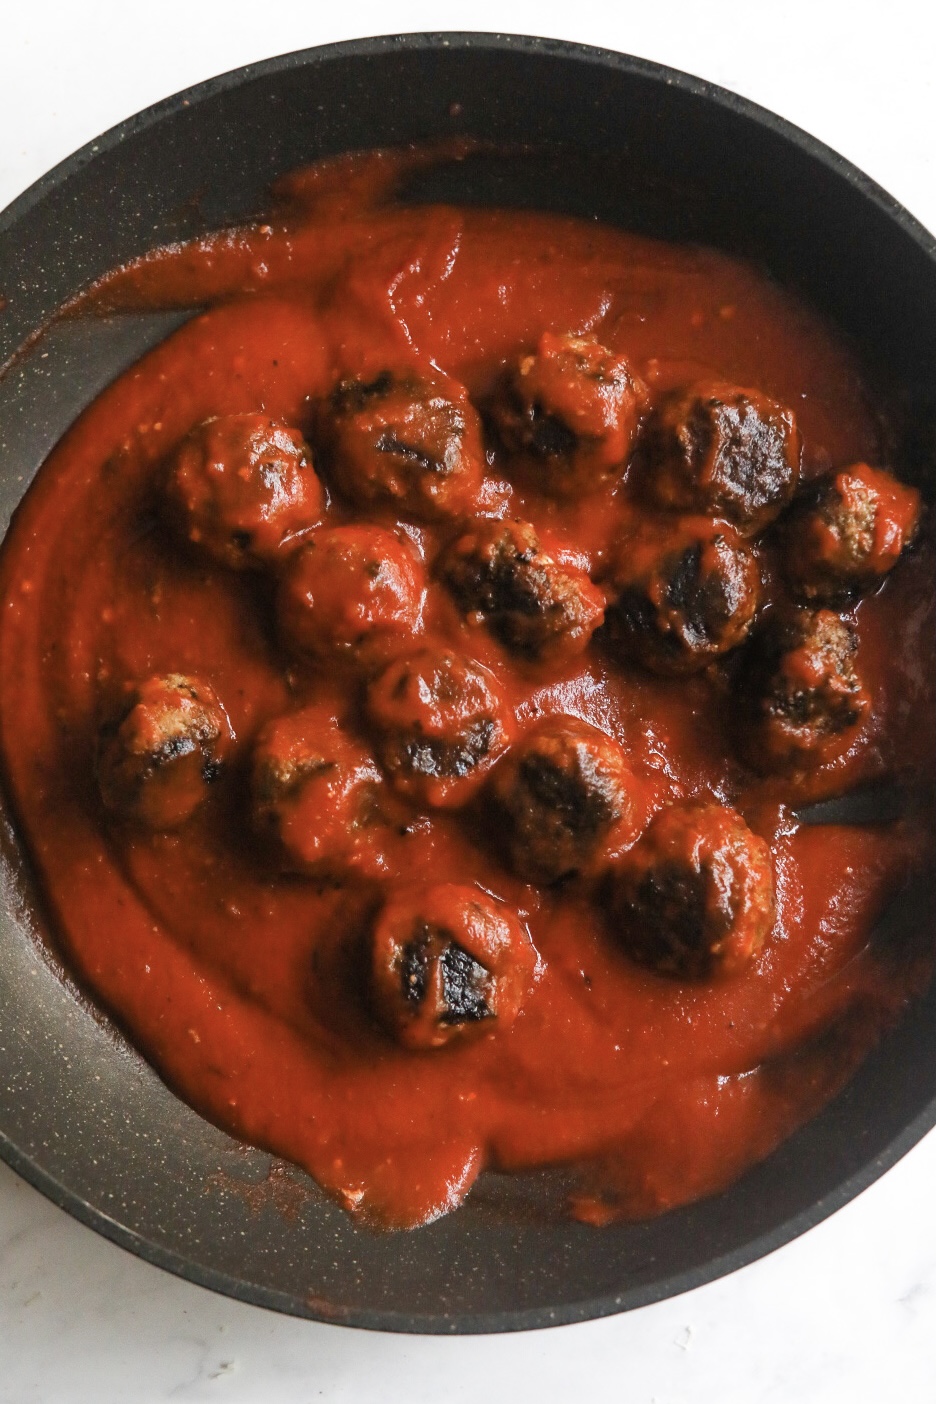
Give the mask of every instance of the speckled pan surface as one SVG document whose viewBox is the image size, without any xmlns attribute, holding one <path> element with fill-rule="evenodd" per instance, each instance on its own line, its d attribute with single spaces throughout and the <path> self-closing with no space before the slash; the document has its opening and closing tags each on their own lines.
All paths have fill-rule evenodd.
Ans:
<svg viewBox="0 0 936 1404">
<path fill-rule="evenodd" d="M 412 195 L 562 209 L 677 238 L 697 238 L 755 258 L 832 314 L 881 378 L 903 427 L 902 468 L 925 481 L 936 431 L 936 244 L 904 211 L 840 158 L 767 113 L 697 80 L 619 55 L 541 40 L 453 34 L 378 39 L 293 54 L 210 81 L 124 123 L 50 173 L 0 216 L 0 362 L 5 364 L 66 298 L 107 268 L 150 247 L 256 211 L 270 177 L 327 153 L 455 133 L 565 151 L 506 160 L 493 157 L 422 178 Z M 419 1232 L 379 1237 L 356 1227 L 302 1175 L 232 1141 L 177 1100 L 109 1025 L 81 1002 L 43 947 L 43 919 L 13 833 L 3 825 L 0 912 L 0 1155 L 55 1201 L 120 1244 L 201 1284 L 276 1309 L 344 1324 L 403 1331 L 462 1332 L 525 1329 L 584 1319 L 647 1303 L 731 1271 L 801 1232 L 859 1192 L 936 1123 L 936 990 L 911 1013 L 838 1100 L 728 1193 L 649 1223 L 596 1230 L 558 1218 L 562 1176 L 484 1177 L 462 1210 Z M 34 472 L 72 418 L 106 383 L 180 319 L 164 314 L 54 325 L 0 377 L 0 507 L 4 526 Z M 923 889 L 888 918 L 909 930 L 928 916 L 929 892 Z"/>
</svg>

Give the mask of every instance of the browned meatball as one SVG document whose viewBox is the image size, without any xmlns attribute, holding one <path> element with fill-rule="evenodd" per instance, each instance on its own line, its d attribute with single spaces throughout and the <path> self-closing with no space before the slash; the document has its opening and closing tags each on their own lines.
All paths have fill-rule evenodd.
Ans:
<svg viewBox="0 0 936 1404">
<path fill-rule="evenodd" d="M 774 884 L 770 846 L 751 831 L 737 812 L 716 802 L 696 801 L 673 805 L 656 816 L 636 845 L 614 866 L 610 879 L 609 921 L 612 931 L 633 959 L 657 972 L 689 978 L 739 973 L 761 949 L 775 921 Z"/>
<path fill-rule="evenodd" d="M 275 562 L 288 539 L 320 521 L 323 508 L 322 487 L 312 465 L 311 454 L 299 431 L 260 414 L 247 413 L 209 419 L 193 430 L 176 449 L 170 461 L 166 487 L 168 512 L 184 538 L 224 565 L 237 569 Z"/>
<path fill-rule="evenodd" d="M 553 716 L 540 723 L 520 741 L 494 771 L 490 791 L 498 848 L 517 875 L 531 882 L 550 883 L 588 868 L 613 837 L 632 840 L 638 826 L 634 779 L 618 744 L 587 723 L 571 716 Z"/>
<path fill-rule="evenodd" d="M 254 818 L 258 831 L 267 838 L 283 870 L 313 874 L 335 874 L 350 869 L 377 874 L 387 870 L 383 848 L 388 820 L 383 778 L 375 761 L 340 729 L 329 709 L 314 705 L 271 721 L 259 735 L 252 756 L 251 787 Z"/>
<path fill-rule="evenodd" d="M 151 678 L 134 687 L 120 716 L 102 730 L 97 759 L 97 776 L 102 799 L 108 810 L 155 830 L 173 829 L 191 816 L 203 801 L 208 785 L 216 778 L 232 737 L 229 721 L 211 686 L 198 679 L 173 674 Z"/>
<path fill-rule="evenodd" d="M 323 430 L 330 447 L 332 476 L 340 491 L 360 506 L 384 504 L 420 520 L 467 514 L 475 507 L 483 476 L 483 455 L 478 417 L 463 387 L 451 381 L 407 371 L 398 374 L 388 371 L 371 381 L 349 380 L 340 383 L 322 413 Z"/>
<path fill-rule="evenodd" d="M 739 679 L 739 697 L 744 723 L 740 738 L 745 758 L 759 772 L 794 772 L 813 768 L 832 760 L 849 747 L 870 703 L 853 662 L 858 640 L 853 626 L 827 609 L 773 612 L 752 644 Z"/>
<path fill-rule="evenodd" d="M 646 402 L 646 388 L 623 355 L 613 353 L 594 338 L 546 333 L 541 338 L 535 354 L 522 356 L 507 372 L 491 406 L 491 415 L 505 448 L 523 458 L 528 478 L 548 494 L 563 496 L 592 492 L 619 476 L 628 460 Z"/>
<path fill-rule="evenodd" d="M 761 600 L 761 583 L 757 561 L 751 549 L 728 527 L 717 525 L 703 518 L 680 518 L 645 525 L 620 543 L 610 582 L 617 596 L 607 610 L 608 632 L 615 649 L 624 659 L 636 661 L 658 674 L 681 674 L 699 670 L 739 645 L 748 634 Z"/>
<path fill-rule="evenodd" d="M 293 559 L 281 583 L 277 605 L 281 635 L 292 648 L 318 656 L 334 655 L 350 659 L 370 658 L 379 644 L 414 632 L 419 617 L 424 584 L 422 567 L 412 547 L 401 534 L 368 525 L 350 525 L 316 529 Z"/>
<path fill-rule="evenodd" d="M 441 556 L 439 573 L 461 609 L 480 618 L 496 638 L 519 657 L 527 660 L 558 662 L 582 653 L 604 616 L 604 597 L 581 570 L 557 564 L 542 548 L 534 528 L 527 522 L 479 519 Z"/>
<path fill-rule="evenodd" d="M 745 532 L 760 530 L 790 502 L 799 477 L 800 439 L 792 412 L 759 392 L 718 382 L 700 382 L 665 394 L 648 421 L 642 447 L 642 477 L 647 493 L 657 506 L 679 512 L 699 513 L 727 519 Z"/>
<path fill-rule="evenodd" d="M 920 509 L 920 494 L 884 471 L 859 463 L 823 479 L 789 521 L 785 539 L 785 566 L 790 583 L 803 599 L 832 603 L 877 586 L 889 572 L 916 531 Z"/>
<path fill-rule="evenodd" d="M 398 793 L 430 808 L 462 805 L 511 738 L 512 725 L 493 675 L 480 664 L 447 649 L 423 649 L 394 661 L 371 685 L 367 699 L 367 715 L 377 736 L 379 757 Z"/>
<path fill-rule="evenodd" d="M 536 951 L 515 915 L 478 888 L 444 884 L 391 896 L 374 926 L 371 949 L 371 994 L 375 1012 L 389 1032 L 407 1049 L 431 1050 L 464 1036 L 506 1028 L 513 1022 L 532 983 L 536 965 Z"/>
</svg>

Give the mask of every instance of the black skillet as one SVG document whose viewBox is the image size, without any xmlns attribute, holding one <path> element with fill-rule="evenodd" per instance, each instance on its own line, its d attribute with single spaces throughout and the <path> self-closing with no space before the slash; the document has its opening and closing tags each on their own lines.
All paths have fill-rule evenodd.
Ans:
<svg viewBox="0 0 936 1404">
<path fill-rule="evenodd" d="M 420 179 L 411 196 L 560 209 L 672 238 L 704 241 L 753 258 L 825 310 L 854 341 L 896 416 L 900 471 L 930 483 L 936 434 L 936 243 L 903 209 L 841 158 L 769 113 L 706 83 L 634 58 L 539 39 L 452 34 L 375 39 L 297 53 L 214 79 L 128 120 L 42 178 L 0 217 L 0 365 L 8 360 L 69 296 L 107 269 L 153 246 L 256 212 L 272 176 L 328 153 L 463 133 L 500 143 L 552 148 L 553 155 L 479 158 Z M 177 1100 L 109 1025 L 80 1001 L 42 944 L 43 919 L 13 833 L 5 829 L 0 903 L 0 1155 L 54 1201 L 119 1244 L 206 1287 L 289 1313 L 372 1328 L 445 1333 L 513 1330 L 581 1320 L 649 1303 L 727 1273 L 783 1244 L 849 1200 L 897 1160 L 936 1122 L 936 987 L 914 1008 L 833 1105 L 727 1193 L 648 1223 L 597 1230 L 566 1222 L 553 1212 L 562 1176 L 484 1177 L 463 1209 L 422 1231 L 381 1237 L 357 1228 L 300 1174 L 232 1141 Z M 107 382 L 180 319 L 163 315 L 55 325 L 0 379 L 0 504 L 4 526 L 32 475 L 71 419 Z M 893 945 L 914 937 L 930 916 L 926 883 L 891 910 L 883 938 Z"/>
</svg>

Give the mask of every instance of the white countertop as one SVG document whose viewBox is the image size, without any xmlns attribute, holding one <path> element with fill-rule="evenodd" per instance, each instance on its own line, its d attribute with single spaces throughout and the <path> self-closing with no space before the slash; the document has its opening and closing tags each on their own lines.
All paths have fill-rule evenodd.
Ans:
<svg viewBox="0 0 936 1404">
<path fill-rule="evenodd" d="M 668 1302 L 604 1321 L 517 1336 L 446 1339 L 371 1334 L 288 1319 L 212 1295 L 145 1264 L 79 1225 L 0 1165 L 0 1404 L 148 1404 L 152 1401 L 223 1401 L 227 1404 L 500 1404 L 523 1398 L 542 1404 L 839 1404 L 934 1404 L 936 1393 L 936 1133 L 858 1199 L 799 1240 L 733 1276 Z M 147 7 L 122 0 L 31 0 L 4 10 L 0 44 L 0 208 L 57 161 L 123 117 L 211 74 L 295 48 L 368 34 L 445 28 L 540 33 L 628 51 L 710 78 L 773 109 L 838 148 L 936 230 L 936 22 L 919 0 L 751 0 L 735 7 L 706 0 L 574 0 L 394 0 L 319 7 L 304 0 L 163 0 Z"/>
</svg>

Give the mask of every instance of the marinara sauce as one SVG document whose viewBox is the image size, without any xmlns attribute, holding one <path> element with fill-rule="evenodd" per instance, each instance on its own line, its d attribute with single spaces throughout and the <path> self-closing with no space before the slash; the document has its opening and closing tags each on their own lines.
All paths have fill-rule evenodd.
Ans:
<svg viewBox="0 0 936 1404">
<path fill-rule="evenodd" d="M 933 553 L 917 496 L 888 473 L 886 433 L 849 351 L 818 317 L 751 267 L 725 255 L 549 214 L 394 204 L 394 184 L 425 152 L 341 157 L 280 181 L 268 221 L 155 252 L 105 278 L 72 309 L 77 314 L 177 306 L 201 310 L 91 403 L 49 458 L 17 512 L 0 561 L 0 732 L 4 774 L 69 966 L 180 1096 L 231 1133 L 302 1166 L 349 1211 L 378 1226 L 418 1226 L 459 1205 L 482 1168 L 580 1167 L 570 1211 L 589 1221 L 648 1215 L 723 1188 L 825 1104 L 931 974 L 929 949 L 897 950 L 870 939 L 881 912 L 931 852 L 922 780 L 933 763 Z M 905 817 L 888 825 L 801 825 L 796 807 L 886 776 L 905 789 Z"/>
</svg>

